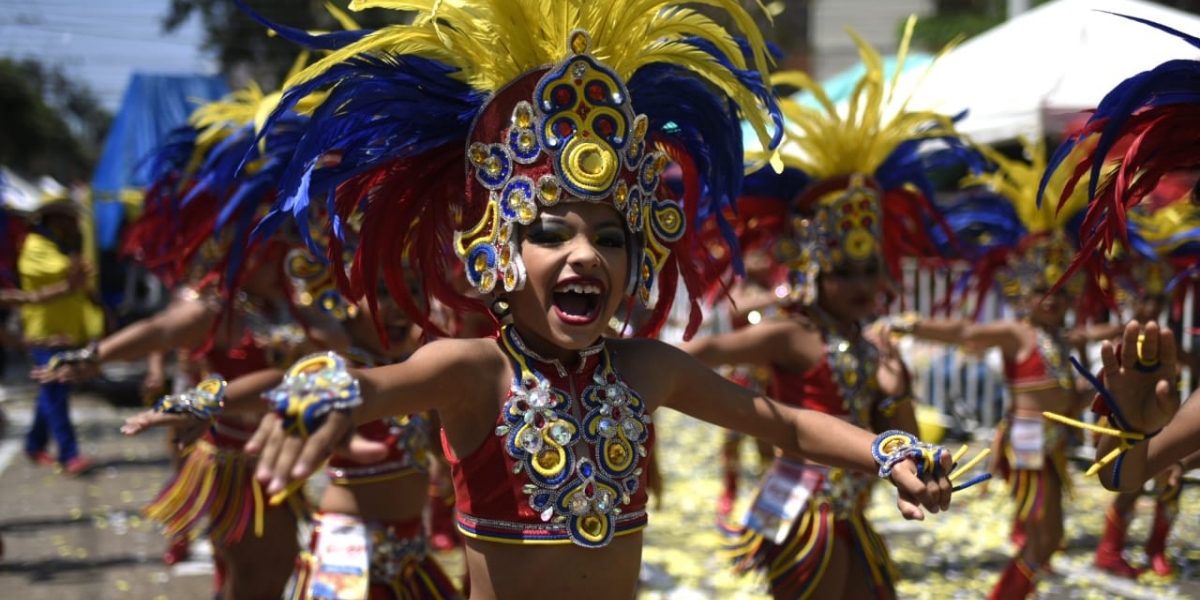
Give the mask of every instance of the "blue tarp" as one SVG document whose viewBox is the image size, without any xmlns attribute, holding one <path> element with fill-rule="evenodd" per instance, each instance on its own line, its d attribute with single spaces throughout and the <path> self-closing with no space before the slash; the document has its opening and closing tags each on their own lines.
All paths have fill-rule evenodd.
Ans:
<svg viewBox="0 0 1200 600">
<path fill-rule="evenodd" d="M 200 103 L 219 99 L 229 93 L 229 88 L 222 77 L 185 74 L 157 74 L 135 73 L 130 81 L 98 162 L 92 185 L 97 243 L 102 251 L 114 248 L 124 215 L 124 206 L 120 200 L 123 190 L 142 188 L 147 183 L 141 169 L 144 165 L 144 159 L 160 142 L 167 132 L 186 123 L 188 116 Z"/>
</svg>

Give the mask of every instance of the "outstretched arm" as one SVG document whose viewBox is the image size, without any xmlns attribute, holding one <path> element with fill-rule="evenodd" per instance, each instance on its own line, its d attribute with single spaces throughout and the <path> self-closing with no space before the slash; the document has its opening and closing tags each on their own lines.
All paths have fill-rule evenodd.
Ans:
<svg viewBox="0 0 1200 600">
<path fill-rule="evenodd" d="M 677 349 L 665 347 L 655 353 L 659 359 L 655 369 L 671 375 L 670 391 L 665 396 L 662 404 L 711 423 L 749 434 L 780 447 L 784 452 L 805 457 L 823 464 L 874 474 L 879 469 L 871 450 L 877 436 L 831 415 L 786 406 L 729 381 Z M 925 482 L 917 477 L 915 466 L 910 463 L 892 472 L 892 480 L 900 491 L 900 509 L 907 519 L 924 519 L 920 505 L 934 512 L 949 508 L 950 486 L 945 476 L 950 470 L 950 457 L 945 453 L 940 465 L 941 477 Z"/>
<path fill-rule="evenodd" d="M 772 321 L 722 334 L 695 339 L 679 344 L 679 348 L 704 364 L 714 368 L 725 365 L 748 365 L 768 366 L 786 356 L 794 356 L 800 353 L 803 336 L 798 335 L 801 325 L 792 321 Z"/>
<path fill-rule="evenodd" d="M 34 378 L 40 381 L 75 381 L 94 376 L 99 365 L 107 362 L 135 360 L 145 357 L 154 352 L 166 352 L 178 347 L 189 348 L 200 344 L 209 333 L 214 321 L 218 316 L 218 309 L 208 306 L 205 302 L 177 299 L 166 310 L 151 317 L 137 322 L 99 341 L 93 355 L 86 361 L 65 364 L 54 370 L 38 369 L 33 372 Z"/>
<path fill-rule="evenodd" d="M 379 368 L 349 371 L 357 381 L 361 403 L 350 410 L 333 410 L 312 427 L 308 435 L 299 429 L 284 429 L 274 414 L 267 416 L 246 449 L 260 454 L 257 478 L 268 486 L 268 494 L 284 491 L 292 481 L 307 478 L 332 453 L 344 448 L 355 423 L 364 423 L 396 415 L 412 414 L 429 410 L 453 411 L 491 388 L 495 380 L 489 377 L 505 369 L 504 358 L 496 352 L 494 344 L 472 340 L 443 339 L 424 345 L 404 362 Z"/>
<path fill-rule="evenodd" d="M 923 319 L 914 315 L 904 318 L 898 318 L 888 323 L 892 332 L 911 335 L 922 339 L 967 347 L 976 351 L 997 347 L 1006 355 L 1014 356 L 1019 353 L 1021 344 L 1020 334 L 1015 323 L 1004 321 L 995 321 L 987 323 L 977 323 L 963 319 Z"/>
</svg>

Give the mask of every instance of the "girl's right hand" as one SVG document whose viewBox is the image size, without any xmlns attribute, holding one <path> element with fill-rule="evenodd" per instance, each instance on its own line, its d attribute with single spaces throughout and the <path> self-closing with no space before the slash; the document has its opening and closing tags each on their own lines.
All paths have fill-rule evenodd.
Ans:
<svg viewBox="0 0 1200 600">
<path fill-rule="evenodd" d="M 256 479 L 266 487 L 266 494 L 273 495 L 285 491 L 292 482 L 307 479 L 333 454 L 346 456 L 360 463 L 368 464 L 385 459 L 389 450 L 386 444 L 367 440 L 354 434 L 354 424 L 348 411 L 332 411 L 325 418 L 323 423 L 307 437 L 285 431 L 280 417 L 274 413 L 269 413 L 264 416 L 255 434 L 245 445 L 245 452 L 259 455 Z"/>
<path fill-rule="evenodd" d="M 1104 382 L 1124 422 L 1123 426 L 1140 433 L 1150 433 L 1158 431 L 1170 421 L 1179 408 L 1180 400 L 1174 377 L 1177 370 L 1176 342 L 1173 333 L 1153 322 L 1143 325 L 1134 320 L 1125 327 L 1120 348 L 1106 341 L 1101 351 L 1104 370 Z"/>
</svg>

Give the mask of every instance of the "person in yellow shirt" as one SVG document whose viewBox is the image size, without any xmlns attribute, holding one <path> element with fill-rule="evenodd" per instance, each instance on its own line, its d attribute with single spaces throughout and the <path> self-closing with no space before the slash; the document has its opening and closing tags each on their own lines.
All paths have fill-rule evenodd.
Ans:
<svg viewBox="0 0 1200 600">
<path fill-rule="evenodd" d="M 87 270 L 81 257 L 82 243 L 78 207 L 65 196 L 48 199 L 32 216 L 31 228 L 22 245 L 17 262 L 17 271 L 22 289 L 28 292 L 61 286 L 63 281 L 78 279 L 79 273 Z M 68 284 L 70 291 L 39 302 L 23 304 L 20 309 L 25 339 L 37 367 L 43 367 L 57 351 L 85 348 L 77 351 L 85 353 L 87 342 L 101 333 L 96 325 L 99 308 L 91 302 L 87 290 Z M 52 435 L 58 448 L 58 462 L 68 474 L 77 475 L 91 469 L 92 461 L 80 455 L 69 413 L 70 385 L 58 382 L 40 384 L 34 421 L 26 437 L 25 452 L 36 463 L 50 465 L 56 462 L 46 450 Z"/>
</svg>

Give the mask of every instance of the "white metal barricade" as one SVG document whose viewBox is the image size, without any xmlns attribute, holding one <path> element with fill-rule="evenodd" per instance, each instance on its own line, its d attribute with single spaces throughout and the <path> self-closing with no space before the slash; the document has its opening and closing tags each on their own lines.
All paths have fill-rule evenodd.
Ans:
<svg viewBox="0 0 1200 600">
<path fill-rule="evenodd" d="M 993 427 L 1002 416 L 1007 397 L 1002 360 L 998 350 L 993 349 L 981 354 L 973 354 L 963 349 L 907 338 L 901 342 L 902 354 L 912 372 L 917 396 L 965 428 Z M 903 307 L 926 317 L 947 315 L 941 304 L 947 299 L 947 290 L 962 278 L 965 267 L 948 271 L 919 268 L 915 261 L 907 261 L 903 270 Z M 1192 353 L 1195 343 L 1196 279 L 1180 283 L 1186 287 L 1178 320 L 1182 348 Z M 980 321 L 1015 318 L 1015 312 L 997 292 L 990 292 L 983 297 L 979 317 Z M 949 317 L 971 317 L 974 313 L 974 299 L 970 299 Z M 1180 384 L 1185 396 L 1192 388 L 1193 374 L 1185 367 Z M 1095 343 L 1089 350 L 1090 365 L 1093 370 L 1099 370 L 1099 343 Z M 1068 323 L 1073 322 L 1073 315 L 1068 315 Z M 1121 315 L 1127 321 L 1130 315 Z"/>
</svg>

